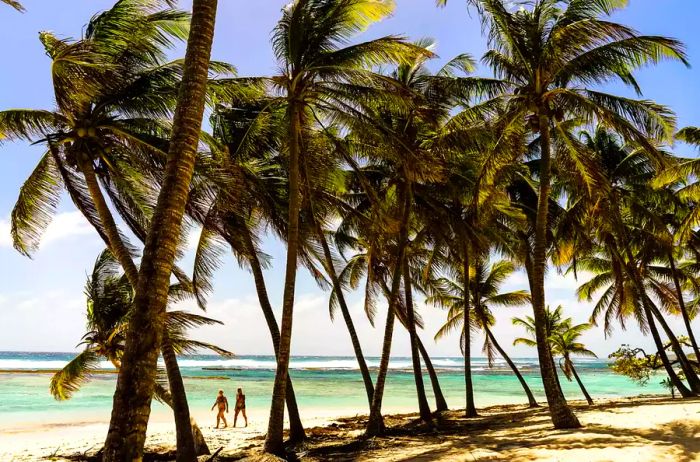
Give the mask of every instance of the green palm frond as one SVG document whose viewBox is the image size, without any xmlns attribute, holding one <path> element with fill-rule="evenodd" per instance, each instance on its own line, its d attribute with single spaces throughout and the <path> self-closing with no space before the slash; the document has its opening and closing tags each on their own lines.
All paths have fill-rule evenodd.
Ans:
<svg viewBox="0 0 700 462">
<path fill-rule="evenodd" d="M 43 233 L 51 222 L 59 204 L 63 183 L 55 158 L 51 152 L 46 152 L 21 188 L 20 193 L 11 215 L 13 246 L 23 254 L 29 256 L 38 249 Z"/>
<path fill-rule="evenodd" d="M 55 399 L 60 401 L 70 399 L 74 393 L 78 391 L 83 384 L 88 381 L 93 373 L 98 370 L 101 358 L 94 348 L 87 348 L 70 361 L 59 371 L 53 375 L 50 384 L 50 392 Z"/>
</svg>

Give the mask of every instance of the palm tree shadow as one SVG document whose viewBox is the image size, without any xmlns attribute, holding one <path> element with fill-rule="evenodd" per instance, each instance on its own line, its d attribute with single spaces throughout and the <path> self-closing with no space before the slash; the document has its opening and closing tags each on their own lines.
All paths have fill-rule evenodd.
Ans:
<svg viewBox="0 0 700 462">
<path fill-rule="evenodd" d="M 631 456 L 643 460 L 672 460 L 678 462 L 692 462 L 700 452 L 700 423 L 696 420 L 676 420 L 650 428 L 624 428 L 597 423 L 589 423 L 583 428 L 571 430 L 553 430 L 546 408 L 502 411 L 496 408 L 491 413 L 475 419 L 464 419 L 460 410 L 443 414 L 434 427 L 421 426 L 413 416 L 405 416 L 403 422 L 395 421 L 385 437 L 372 439 L 348 438 L 355 426 L 350 421 L 340 426 L 341 434 L 328 433 L 307 448 L 306 455 L 323 460 L 350 461 L 367 458 L 370 454 L 379 458 L 393 455 L 392 460 L 407 461 L 451 460 L 455 458 L 462 460 L 503 460 L 523 462 L 554 455 L 554 450 L 572 460 L 630 460 Z M 617 413 L 631 406 L 668 404 L 673 401 L 664 399 L 635 402 L 608 403 L 579 409 Z"/>
</svg>

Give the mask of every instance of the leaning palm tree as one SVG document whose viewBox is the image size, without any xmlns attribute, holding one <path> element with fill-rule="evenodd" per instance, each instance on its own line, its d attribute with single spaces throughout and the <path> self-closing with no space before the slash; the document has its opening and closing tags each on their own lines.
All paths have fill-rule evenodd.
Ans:
<svg viewBox="0 0 700 462">
<path fill-rule="evenodd" d="M 593 405 L 593 401 L 583 384 L 577 372 L 571 359 L 572 355 L 592 357 L 597 357 L 594 352 L 586 348 L 583 343 L 578 342 L 578 339 L 582 333 L 591 328 L 592 324 L 584 323 L 576 325 L 571 325 L 571 318 L 568 318 L 568 327 L 562 332 L 558 332 L 553 335 L 551 340 L 552 344 L 552 351 L 555 356 L 561 356 L 560 363 L 560 368 L 568 380 L 571 381 L 573 376 L 576 380 L 589 405 Z"/>
<path fill-rule="evenodd" d="M 169 124 L 160 120 L 172 114 L 183 70 L 183 61 L 165 62 L 167 49 L 186 36 L 188 14 L 167 8 L 172 3 L 164 0 L 120 0 L 110 9 L 92 18 L 85 30 L 84 37 L 77 41 L 59 39 L 47 32 L 39 35 L 52 62 L 52 77 L 57 108 L 53 111 L 13 110 L 0 112 L 0 133 L 9 138 L 24 138 L 46 145 L 47 149 L 39 164 L 23 186 L 12 216 L 12 229 L 15 248 L 28 255 L 37 248 L 41 236 L 57 208 L 61 188 L 65 188 L 76 206 L 97 231 L 119 261 L 133 286 L 137 284 L 138 271 L 133 260 L 135 251 L 118 228 L 106 199 L 105 193 L 131 230 L 141 240 L 145 240 L 155 196 L 153 188 L 162 180 Z M 173 351 L 163 351 L 172 361 L 167 361 L 175 409 L 178 435 L 184 434 L 189 450 L 181 453 L 193 452 L 193 439 L 188 437 L 190 420 L 181 379 Z M 179 438 L 179 447 L 183 448 L 184 440 Z M 162 349 L 169 350 L 169 344 L 165 342 Z"/>
<path fill-rule="evenodd" d="M 182 62 L 165 62 L 165 51 L 187 35 L 187 15 L 183 12 L 167 9 L 157 10 L 162 0 L 121 0 L 111 9 L 93 17 L 85 29 L 85 36 L 80 40 L 59 39 L 49 32 L 40 33 L 40 38 L 51 61 L 51 74 L 56 105 L 54 110 L 16 109 L 0 111 L 0 131 L 6 139 L 22 139 L 45 146 L 45 153 L 22 187 L 12 214 L 12 235 L 15 249 L 29 256 L 39 247 L 40 239 L 58 207 L 64 189 L 74 204 L 97 231 L 121 263 L 132 283 L 136 282 L 135 266 L 131 260 L 135 252 L 118 228 L 107 202 L 106 193 L 117 211 L 132 218 L 125 220 L 137 236 L 142 236 L 147 221 L 144 216 L 152 205 L 147 188 L 137 186 L 151 185 L 164 164 L 168 124 L 161 120 L 171 114 L 182 71 Z"/>
<path fill-rule="evenodd" d="M 461 283 L 445 277 L 438 279 L 432 284 L 437 290 L 425 301 L 448 309 L 447 320 L 434 336 L 436 340 L 444 337 L 456 329 L 462 332 L 461 336 L 464 337 L 464 320 L 469 319 L 469 330 L 481 330 L 486 334 L 483 349 L 491 366 L 494 356 L 494 349 L 501 355 L 518 379 L 527 397 L 530 407 L 536 407 L 537 403 L 529 387 L 515 364 L 497 340 L 492 331 L 495 320 L 492 310 L 498 308 L 520 306 L 530 302 L 529 294 L 523 290 L 508 292 L 500 292 L 500 286 L 515 270 L 514 264 L 506 260 L 500 260 L 487 267 L 486 262 L 481 261 L 472 267 L 470 282 L 472 289 L 469 296 L 472 300 L 470 313 L 467 318 L 464 313 L 464 289 Z M 460 347 L 465 343 L 460 340 Z"/>
<path fill-rule="evenodd" d="M 124 348 L 125 333 L 128 322 L 128 312 L 134 297 L 132 286 L 124 274 L 120 274 L 119 264 L 109 250 L 105 250 L 98 257 L 85 287 L 87 307 L 87 332 L 82 339 L 83 350 L 59 371 L 54 374 L 50 383 L 50 391 L 54 398 L 60 401 L 69 399 L 101 366 L 101 361 L 107 360 L 119 371 Z M 168 332 L 168 339 L 175 353 L 184 353 L 205 348 L 225 356 L 231 356 L 230 352 L 211 344 L 190 339 L 185 333 L 188 328 L 206 325 L 221 324 L 219 321 L 183 311 L 168 311 L 166 323 Z M 195 449 L 198 455 L 209 454 L 208 447 L 196 423 L 192 419 L 191 426 L 195 441 Z M 173 396 L 160 382 L 155 389 L 156 397 L 173 408 Z M 181 295 L 177 286 L 172 286 L 171 296 L 177 298 Z M 169 350 L 164 350 L 163 358 L 167 362 L 173 360 L 164 352 Z"/>
<path fill-rule="evenodd" d="M 265 450 L 278 455 L 284 454 L 283 432 L 285 393 L 289 362 L 299 239 L 299 216 L 301 208 L 301 166 L 306 161 L 303 147 L 314 118 L 332 113 L 342 114 L 350 110 L 353 101 L 362 96 L 371 96 L 371 89 L 365 85 L 368 80 L 376 80 L 368 68 L 374 65 L 401 60 L 406 53 L 415 49 L 396 37 L 386 37 L 348 46 L 344 45 L 353 35 L 390 14 L 394 6 L 393 0 L 296 0 L 285 7 L 272 36 L 273 49 L 282 71 L 281 75 L 264 80 L 281 96 L 271 103 L 271 107 L 282 107 L 286 114 L 285 134 L 289 188 L 287 251 L 279 350 Z"/>
<path fill-rule="evenodd" d="M 574 376 L 589 405 L 593 404 L 592 400 L 579 377 L 571 359 L 571 355 L 579 355 L 596 357 L 595 353 L 589 350 L 581 343 L 577 341 L 581 334 L 593 326 L 587 323 L 573 325 L 572 318 L 563 318 L 563 309 L 561 305 L 553 311 L 547 308 L 546 328 L 550 345 L 554 356 L 561 356 L 560 368 L 570 382 Z M 512 344 L 516 345 L 520 344 L 532 347 L 537 347 L 535 320 L 529 316 L 525 318 L 513 318 L 513 324 L 524 327 L 530 336 L 516 338 Z"/>
<path fill-rule="evenodd" d="M 537 139 L 539 151 L 538 198 L 532 243 L 532 265 L 528 264 L 541 374 L 553 423 L 556 428 L 569 428 L 581 426 L 577 418 L 568 407 L 558 382 L 545 329 L 546 319 L 544 281 L 547 264 L 549 207 L 552 191 L 553 166 L 562 166 L 561 171 L 579 172 L 581 177 L 587 179 L 590 187 L 595 187 L 595 175 L 588 168 L 590 164 L 587 153 L 570 144 L 568 149 L 557 149 L 553 157 L 552 141 L 555 134 L 565 140 L 566 125 L 571 118 L 592 122 L 599 121 L 613 128 L 626 139 L 642 145 L 658 162 L 660 157 L 653 140 L 669 141 L 673 136 L 674 119 L 669 109 L 649 101 L 622 97 L 591 89 L 591 85 L 616 79 L 640 93 L 640 88 L 633 74 L 636 69 L 666 59 L 677 60 L 687 64 L 683 45 L 676 40 L 664 37 L 640 35 L 629 27 L 607 20 L 611 14 L 627 2 L 619 0 L 572 0 L 565 2 L 558 0 L 535 0 L 514 11 L 508 0 L 468 0 L 477 8 L 488 31 L 489 50 L 482 59 L 508 87 L 507 91 L 475 107 L 469 115 L 473 120 L 475 112 L 494 113 L 499 106 L 506 110 L 498 115 L 509 126 L 521 125 L 525 121 L 526 127 Z"/>
<path fill-rule="evenodd" d="M 155 381 L 158 352 L 164 336 L 163 316 L 168 302 L 168 289 L 181 231 L 190 183 L 192 179 L 207 91 L 207 83 L 217 4 L 217 0 L 194 0 L 191 27 L 176 106 L 163 183 L 154 212 L 143 255 L 133 308 L 133 315 L 128 328 L 124 354 L 117 384 L 109 430 L 105 444 L 104 461 L 140 460 L 142 456 Z M 189 449 L 178 455 L 178 460 L 191 462 L 196 457 Z M 192 448 L 185 441 L 193 436 L 182 433 L 183 447 Z"/>
</svg>

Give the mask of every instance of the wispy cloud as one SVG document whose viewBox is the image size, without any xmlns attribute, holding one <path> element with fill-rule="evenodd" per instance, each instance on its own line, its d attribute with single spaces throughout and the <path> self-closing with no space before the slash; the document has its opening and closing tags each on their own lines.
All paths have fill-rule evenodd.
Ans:
<svg viewBox="0 0 700 462">
<path fill-rule="evenodd" d="M 76 237 L 89 235 L 96 236 L 94 228 L 87 222 L 80 212 L 76 211 L 58 213 L 47 229 L 42 239 L 41 244 L 42 248 L 57 242 L 67 239 Z M 9 219 L 0 219 L 0 248 L 12 246 L 11 227 Z"/>
</svg>

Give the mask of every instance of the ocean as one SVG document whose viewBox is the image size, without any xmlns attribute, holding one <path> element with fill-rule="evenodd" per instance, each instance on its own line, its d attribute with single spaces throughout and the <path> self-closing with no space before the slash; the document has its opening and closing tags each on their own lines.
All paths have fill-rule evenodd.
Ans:
<svg viewBox="0 0 700 462">
<path fill-rule="evenodd" d="M 74 356 L 70 353 L 0 352 L 0 430 L 39 423 L 108 422 L 116 379 L 115 374 L 97 374 L 69 400 L 60 402 L 53 399 L 49 392 L 50 374 L 40 372 L 60 368 Z M 231 398 L 238 387 L 243 388 L 246 395 L 249 417 L 258 419 L 266 418 L 274 376 L 274 358 L 269 356 L 239 356 L 230 359 L 209 355 L 193 355 L 180 358 L 179 362 L 186 385 L 190 407 L 197 418 L 207 418 L 218 388 L 224 389 Z M 291 359 L 291 375 L 303 420 L 305 412 L 311 415 L 351 415 L 367 412 L 368 406 L 362 381 L 353 357 L 298 356 Z M 519 384 L 504 362 L 498 358 L 490 369 L 485 358 L 472 358 L 476 407 L 504 404 L 528 403 Z M 593 399 L 668 393 L 659 383 L 662 378 L 652 379 L 645 388 L 611 371 L 606 360 L 580 359 L 575 363 L 580 376 Z M 383 408 L 386 413 L 414 411 L 417 405 L 410 358 L 396 357 L 391 360 Z M 448 405 L 452 408 L 464 408 L 464 384 L 462 358 L 434 357 L 433 361 Z M 516 358 L 515 361 L 538 400 L 544 402 L 544 395 L 535 358 Z M 583 399 L 577 383 L 567 381 L 561 374 L 561 382 L 568 399 Z M 154 403 L 154 419 L 169 419 L 169 412 L 162 404 Z M 373 371 L 378 366 L 379 358 L 368 357 L 368 364 Z M 424 383 L 433 407 L 432 391 L 426 375 Z M 112 368 L 106 361 L 102 366 L 106 371 Z"/>
</svg>

